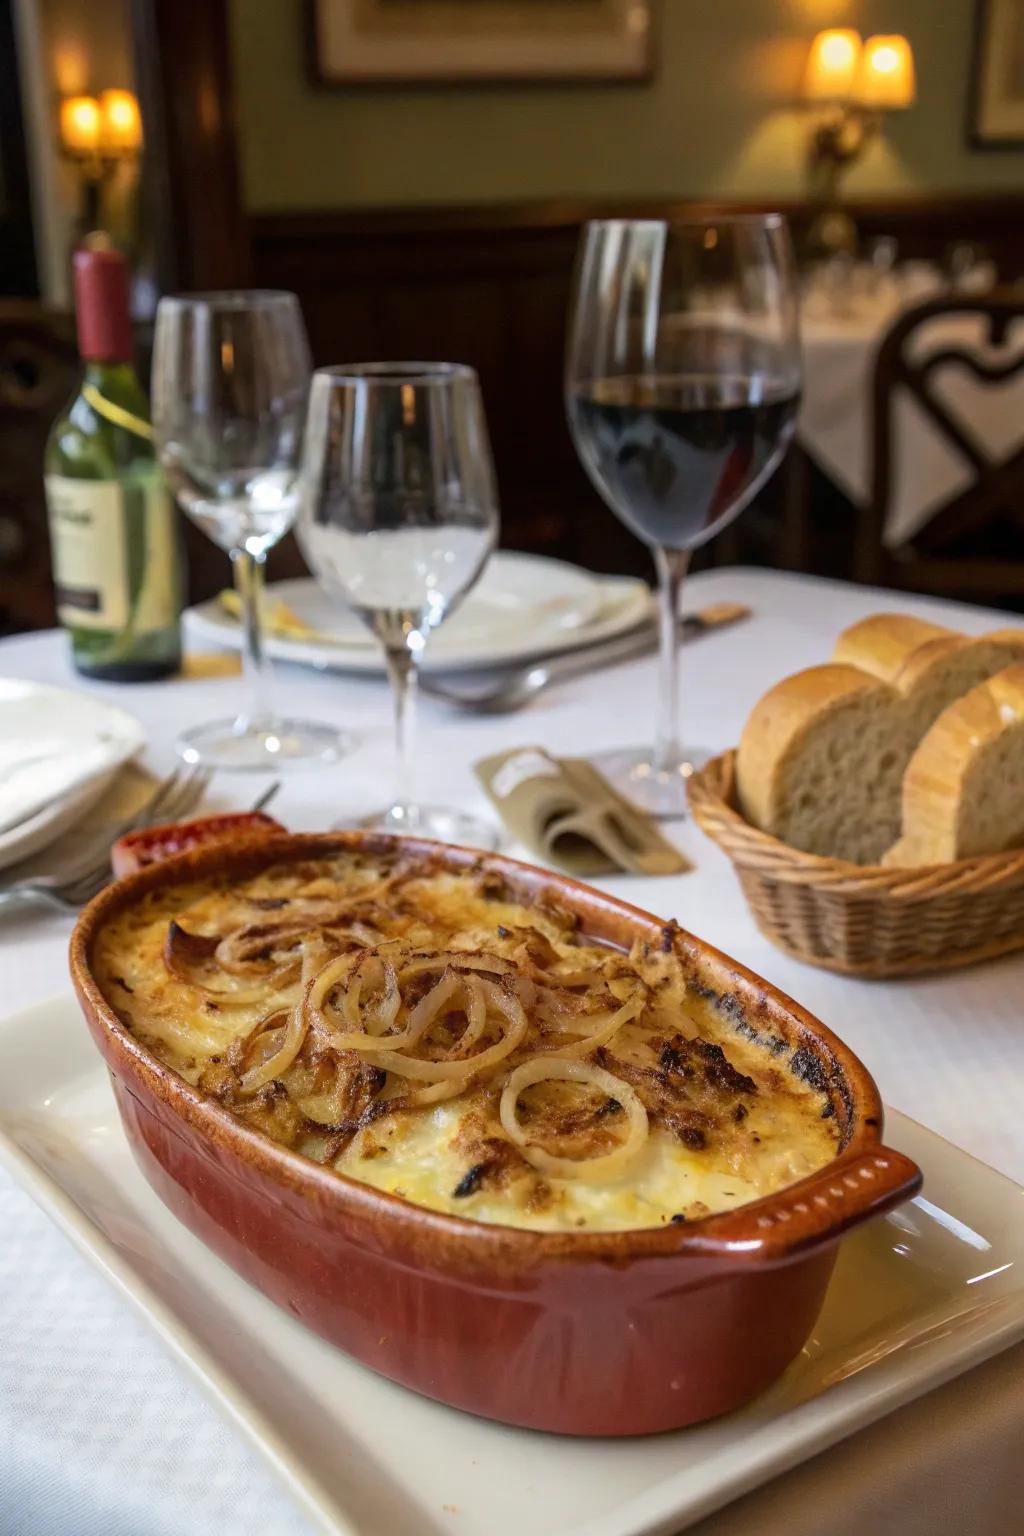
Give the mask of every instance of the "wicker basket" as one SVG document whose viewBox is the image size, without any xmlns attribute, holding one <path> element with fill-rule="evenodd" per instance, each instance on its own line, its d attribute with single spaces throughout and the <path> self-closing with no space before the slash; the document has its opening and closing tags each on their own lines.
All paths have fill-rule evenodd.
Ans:
<svg viewBox="0 0 1024 1536">
<path fill-rule="evenodd" d="M 859 866 L 798 851 L 749 825 L 736 807 L 733 751 L 714 759 L 689 779 L 689 802 L 698 825 L 731 859 L 758 927 L 776 946 L 803 961 L 851 975 L 882 977 L 962 966 L 1024 947 L 1024 850 L 918 869 Z"/>
</svg>

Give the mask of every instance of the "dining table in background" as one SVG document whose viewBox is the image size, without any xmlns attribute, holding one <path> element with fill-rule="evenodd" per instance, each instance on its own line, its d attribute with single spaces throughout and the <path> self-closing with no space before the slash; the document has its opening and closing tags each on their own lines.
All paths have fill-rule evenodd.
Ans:
<svg viewBox="0 0 1024 1536">
<path fill-rule="evenodd" d="M 874 291 L 864 287 L 865 274 L 853 274 L 849 291 L 813 287 L 805 291 L 801 317 L 804 371 L 803 393 L 797 433 L 801 445 L 818 467 L 855 506 L 863 506 L 870 498 L 872 469 L 872 391 L 874 367 L 880 344 L 895 321 L 912 306 L 943 295 L 938 272 L 924 270 L 900 289 L 894 279 L 878 279 Z M 897 398 L 894 408 L 893 453 L 893 495 L 884 535 L 886 545 L 901 544 L 921 528 L 933 511 L 972 483 L 973 471 L 909 398 Z M 994 389 L 959 366 L 938 370 L 933 383 L 937 397 L 997 461 L 1020 446 L 1024 430 L 1024 373 Z M 961 316 L 933 320 L 918 338 L 927 350 L 951 344 L 985 358 L 982 318 Z M 1008 339 L 1019 347 L 1024 340 L 1019 326 Z"/>
<path fill-rule="evenodd" d="M 0 1174 L 0 1531 L 10 1536 L 312 1536 L 314 1528 L 280 1487 L 267 1466 L 210 1404 L 120 1295 L 92 1270 L 7 1173 Z M 935 976 L 886 982 L 858 981 L 806 967 L 774 950 L 755 928 L 727 859 L 689 821 L 672 827 L 695 870 L 672 879 L 602 878 L 594 883 L 661 916 L 676 918 L 795 996 L 844 1038 L 873 1071 L 885 1100 L 1020 1183 L 1024 1183 L 1024 1120 L 1019 1111 L 1024 1078 L 1024 955 Z M 1020 1444 L 1024 1410 L 1024 1344 L 991 1359 L 689 1529 L 710 1536 L 858 1536 L 867 1531 L 904 1536 L 1008 1536 L 1018 1528 L 1024 1489 Z M 711 752 L 735 743 L 750 706 L 779 676 L 826 658 L 838 629 L 897 601 L 909 610 L 977 632 L 1001 623 L 997 614 L 771 572 L 724 568 L 694 576 L 687 598 L 692 608 L 723 600 L 750 604 L 753 618 L 685 649 L 684 718 L 689 740 Z M 542 741 L 551 752 L 581 752 L 636 742 L 652 720 L 657 668 L 649 657 L 560 685 L 522 715 L 468 716 L 427 697 L 421 703 L 420 767 L 424 793 L 445 795 L 486 816 L 489 807 L 471 769 L 475 760 L 527 742 Z M 294 830 L 322 829 L 372 809 L 390 772 L 389 700 L 382 681 L 292 667 L 280 677 L 291 706 L 355 731 L 363 743 L 344 763 L 288 774 L 273 811 Z M 0 925 L 0 989 L 9 1013 L 70 989 L 64 964 L 70 921 L 27 910 Z M 173 739 L 188 722 L 232 711 L 238 679 L 207 677 L 96 691 L 136 713 L 149 731 L 148 766 L 160 774 L 171 766 Z M 0 674 L 76 686 L 62 636 L 46 632 L 0 642 Z M 214 782 L 210 808 L 240 807 L 259 791 L 257 779 L 222 776 Z M 455 1436 L 460 1416 L 440 1408 Z"/>
</svg>

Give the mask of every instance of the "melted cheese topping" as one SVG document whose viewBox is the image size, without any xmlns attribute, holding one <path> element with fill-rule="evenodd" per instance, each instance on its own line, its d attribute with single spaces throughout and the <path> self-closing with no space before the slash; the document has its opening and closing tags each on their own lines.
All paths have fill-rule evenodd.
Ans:
<svg viewBox="0 0 1024 1536">
<path fill-rule="evenodd" d="M 395 868 L 354 856 L 272 868 L 245 881 L 174 887 L 145 898 L 110 922 L 98 935 L 93 964 L 104 993 L 121 1019 L 160 1059 L 262 1133 L 347 1175 L 425 1207 L 489 1222 L 544 1230 L 645 1228 L 725 1210 L 772 1193 L 822 1166 L 837 1154 L 837 1128 L 827 1096 L 807 1080 L 806 1055 L 780 1039 L 763 1041 L 732 1011 L 689 990 L 673 946 L 625 955 L 579 941 L 568 913 L 522 903 L 487 877 Z M 239 1086 L 264 1020 L 283 1026 L 302 997 L 296 969 L 310 937 L 273 938 L 292 912 L 334 913 L 333 952 L 399 938 L 406 945 L 516 957 L 542 952 L 566 974 L 592 973 L 601 987 L 643 987 L 647 1004 L 594 1057 L 646 1106 L 650 1131 L 636 1157 L 615 1177 L 601 1181 L 543 1176 L 508 1135 L 498 1113 L 502 1085 L 515 1064 L 553 1045 L 534 1020 L 530 1043 L 445 1102 L 409 1108 L 391 1096 L 410 1086 L 348 1054 L 310 1046 L 276 1079 L 249 1096 Z M 614 1150 L 622 1137 L 622 1105 L 590 1085 L 542 1082 L 519 1096 L 519 1116 L 532 1142 L 581 1159 Z M 251 936 L 249 969 L 228 973 L 207 957 L 196 961 L 195 977 L 173 973 L 166 958 L 172 922 L 207 941 L 241 930 Z M 424 1048 L 440 1061 L 458 1054 L 457 1031 Z M 350 1106 L 339 1123 L 339 1102 Z"/>
</svg>

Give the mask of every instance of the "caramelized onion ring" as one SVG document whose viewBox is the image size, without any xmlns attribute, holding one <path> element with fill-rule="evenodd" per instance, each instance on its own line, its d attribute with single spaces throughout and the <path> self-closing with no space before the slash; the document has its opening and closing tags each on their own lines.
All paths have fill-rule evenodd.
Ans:
<svg viewBox="0 0 1024 1536">
<path fill-rule="evenodd" d="M 481 978 L 478 983 L 496 1010 L 504 1014 L 509 1026 L 498 1042 L 469 1057 L 434 1061 L 409 1057 L 397 1051 L 381 1051 L 361 1052 L 365 1060 L 399 1076 L 426 1082 L 464 1081 L 494 1066 L 513 1052 L 526 1036 L 529 1025 L 528 1017 L 518 997 Z"/>
<path fill-rule="evenodd" d="M 216 987 L 196 978 L 194 968 L 212 959 L 220 942 L 219 937 L 193 934 L 173 920 L 169 924 L 162 955 L 167 971 L 174 977 L 222 1004 L 230 1006 L 241 1006 L 266 1001 L 267 977 L 259 987 L 241 988 Z"/>
<path fill-rule="evenodd" d="M 529 1059 L 510 1074 L 501 1096 L 499 1111 L 502 1127 L 533 1167 L 546 1175 L 560 1178 L 601 1181 L 616 1177 L 633 1161 L 647 1140 L 649 1129 L 647 1111 L 632 1087 L 593 1063 L 558 1059 L 547 1056 Z M 531 1143 L 528 1134 L 520 1124 L 516 1113 L 519 1095 L 528 1087 L 547 1080 L 571 1081 L 593 1086 L 621 1104 L 628 1117 L 628 1131 L 625 1140 L 610 1153 L 586 1159 L 574 1159 L 556 1156 Z"/>
<path fill-rule="evenodd" d="M 309 1027 L 309 1021 L 303 998 L 292 1010 L 280 1046 L 266 1061 L 243 1074 L 240 1080 L 240 1091 L 246 1094 L 253 1093 L 277 1077 L 293 1063 L 304 1043 Z"/>
<path fill-rule="evenodd" d="M 639 989 L 619 1009 L 607 1014 L 595 1030 L 571 1044 L 545 1053 L 544 1059 L 579 1059 L 587 1056 L 610 1040 L 623 1025 L 634 1019 L 642 1012 L 646 1002 L 643 989 Z"/>
</svg>

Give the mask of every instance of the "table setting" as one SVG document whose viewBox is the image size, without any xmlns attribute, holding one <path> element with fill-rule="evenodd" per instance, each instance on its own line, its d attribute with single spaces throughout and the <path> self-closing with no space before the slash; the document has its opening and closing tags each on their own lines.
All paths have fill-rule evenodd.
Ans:
<svg viewBox="0 0 1024 1536">
<path fill-rule="evenodd" d="M 500 514 L 479 380 L 459 363 L 370 363 L 311 370 L 301 315 L 290 295 L 189 295 L 162 301 L 155 334 L 153 442 L 180 507 L 231 557 L 235 588 L 183 614 L 183 671 L 133 684 L 77 675 L 65 636 L 54 630 L 0 641 L 0 977 L 7 999 L 0 1094 L 1 1526 L 16 1536 L 268 1531 L 283 1536 L 503 1536 L 527 1525 L 550 1536 L 731 1536 L 732 1532 L 1009 1531 L 1017 1520 L 1024 1327 L 1021 934 L 1009 929 L 1000 959 L 954 953 L 949 971 L 912 942 L 857 974 L 836 943 L 789 945 L 758 908 L 742 862 L 707 814 L 715 765 L 739 743 L 739 790 L 720 789 L 731 813 L 788 867 L 834 855 L 828 799 L 857 801 L 825 739 L 836 709 L 872 709 L 896 723 L 880 772 L 899 828 L 899 773 L 959 706 L 1022 671 L 1024 635 L 996 611 L 774 571 L 727 567 L 687 575 L 690 553 L 741 512 L 777 467 L 795 429 L 800 376 L 796 280 L 784 222 L 773 214 L 684 225 L 599 220 L 582 237 L 568 342 L 567 409 L 576 450 L 607 504 L 654 552 L 660 588 L 498 548 Z M 586 1157 L 623 1166 L 663 1123 L 621 1039 L 680 965 L 688 990 L 683 1034 L 655 1038 L 661 1094 L 675 1075 L 711 1096 L 677 1134 L 691 1163 L 724 1136 L 711 1100 L 724 1093 L 732 1136 L 760 1143 L 774 1092 L 830 1152 L 762 1188 L 736 1152 L 715 1205 L 680 1194 L 657 1215 L 579 1234 L 557 1229 Z M 388 1182 L 388 1113 L 437 1129 L 477 1082 L 501 1087 L 500 1130 L 539 1178 L 526 1217 L 472 1216 L 506 1187 L 479 1160 L 437 1201 Z M 786 687 L 816 691 L 785 764 L 830 762 L 820 823 L 801 832 L 792 795 L 760 811 L 749 785 L 753 725 L 768 712 L 770 740 L 791 728 L 770 702 Z M 541 1151 L 530 1092 L 552 1080 L 602 1097 L 595 1153 Z M 564 963 L 603 943 L 609 980 L 590 1035 L 579 990 L 550 1021 L 551 996 L 588 984 Z M 447 946 L 433 993 L 415 979 L 458 881 L 475 915 Z M 263 587 L 265 553 L 294 525 L 311 577 Z M 502 1079 L 473 1075 L 523 1045 L 531 1008 L 554 1039 Z M 876 854 L 839 853 L 855 902 L 893 839 L 882 825 Z M 247 926 L 212 937 L 194 915 L 248 902 Z M 981 833 L 949 854 L 953 871 L 1004 859 Z M 249 982 L 273 1010 L 225 1046 Z M 351 862 L 365 903 L 337 906 L 332 859 Z M 339 1117 L 352 1060 L 375 1098 Z M 301 1094 L 308 1142 L 286 1140 L 288 1094 Z M 200 1002 L 194 1032 L 167 998 L 192 985 Z M 317 1110 L 326 1060 L 338 1061 L 330 1112 Z M 373 1171 L 320 1167 L 362 1146 Z M 463 1033 L 428 1044 L 449 1006 Z M 569 1211 L 601 1211 L 590 1185 Z"/>
</svg>

